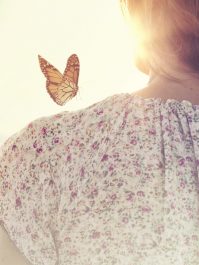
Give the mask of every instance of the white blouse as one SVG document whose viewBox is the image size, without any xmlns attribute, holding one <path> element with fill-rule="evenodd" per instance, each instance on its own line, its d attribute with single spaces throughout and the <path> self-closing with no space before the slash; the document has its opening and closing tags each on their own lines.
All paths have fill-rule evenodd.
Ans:
<svg viewBox="0 0 199 265">
<path fill-rule="evenodd" d="M 0 149 L 0 223 L 16 246 L 32 265 L 173 265 L 199 265 L 199 150 L 199 107 L 186 100 L 180 102 L 171 98 L 164 102 L 159 98 L 151 98 L 145 99 L 136 95 L 124 93 L 114 95 L 84 109 L 71 112 L 64 111 L 58 114 L 37 119 L 9 138 Z"/>
</svg>

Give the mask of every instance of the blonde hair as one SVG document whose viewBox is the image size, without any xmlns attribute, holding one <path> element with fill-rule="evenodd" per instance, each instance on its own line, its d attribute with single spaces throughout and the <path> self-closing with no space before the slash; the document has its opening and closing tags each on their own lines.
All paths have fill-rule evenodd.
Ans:
<svg viewBox="0 0 199 265">
<path fill-rule="evenodd" d="M 140 50 L 144 51 L 144 54 L 138 54 L 138 68 L 148 74 L 150 69 L 153 69 L 157 73 L 169 76 L 167 69 L 164 66 L 163 62 L 168 62 L 168 65 L 172 63 L 172 58 L 176 58 L 186 66 L 189 72 L 199 74 L 199 0 L 120 0 L 124 14 L 130 15 L 132 22 L 137 29 L 137 34 L 142 33 L 142 37 L 140 43 Z"/>
</svg>

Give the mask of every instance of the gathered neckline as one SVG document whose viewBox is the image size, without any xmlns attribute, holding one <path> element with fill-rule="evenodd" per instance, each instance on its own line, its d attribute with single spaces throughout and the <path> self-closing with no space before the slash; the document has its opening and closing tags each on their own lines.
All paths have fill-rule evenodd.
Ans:
<svg viewBox="0 0 199 265">
<path fill-rule="evenodd" d="M 127 93 L 125 94 L 129 97 L 131 97 L 135 100 L 139 102 L 142 101 L 143 103 L 143 101 L 150 104 L 151 103 L 158 103 L 158 104 L 167 106 L 168 105 L 176 105 L 190 108 L 194 110 L 199 110 L 199 104 L 194 104 L 190 101 L 185 99 L 180 101 L 180 100 L 175 99 L 171 98 L 166 99 L 166 100 L 159 97 L 150 97 L 146 98 L 142 96 L 138 95 L 134 93 Z"/>
</svg>

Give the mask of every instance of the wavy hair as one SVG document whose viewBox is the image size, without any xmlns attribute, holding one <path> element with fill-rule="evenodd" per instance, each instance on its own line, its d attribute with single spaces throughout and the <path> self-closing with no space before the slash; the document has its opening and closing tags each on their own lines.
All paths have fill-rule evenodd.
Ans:
<svg viewBox="0 0 199 265">
<path fill-rule="evenodd" d="M 139 38 L 139 47 L 136 64 L 139 69 L 148 75 L 150 67 L 157 73 L 169 76 L 168 72 L 164 65 L 170 65 L 175 62 L 174 57 L 178 59 L 186 68 L 188 72 L 192 73 L 199 74 L 199 0 L 120 0 L 123 13 L 129 17 L 136 30 L 137 37 Z"/>
</svg>

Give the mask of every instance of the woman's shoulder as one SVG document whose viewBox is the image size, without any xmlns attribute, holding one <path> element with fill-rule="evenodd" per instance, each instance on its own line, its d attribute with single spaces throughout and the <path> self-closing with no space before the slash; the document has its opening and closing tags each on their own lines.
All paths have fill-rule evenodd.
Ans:
<svg viewBox="0 0 199 265">
<path fill-rule="evenodd" d="M 52 148 L 61 142 L 64 138 L 68 141 L 74 136 L 75 132 L 83 135 L 86 132 L 92 130 L 93 132 L 97 129 L 99 125 L 103 123 L 105 125 L 106 122 L 110 122 L 114 123 L 114 121 L 121 112 L 124 107 L 126 103 L 125 102 L 127 98 L 127 94 L 124 93 L 120 94 L 115 94 L 108 97 L 86 107 L 78 110 L 72 111 L 65 111 L 55 114 L 47 116 L 43 116 L 31 121 L 20 130 L 16 132 L 12 135 L 1 145 L 0 150 L 0 159 L 7 154 L 6 158 L 8 161 L 10 156 L 10 162 L 12 159 L 11 154 L 15 153 L 16 160 L 18 156 L 17 152 L 26 154 L 26 156 L 31 153 L 35 153 L 36 156 L 40 155 L 45 152 L 46 149 Z"/>
</svg>

